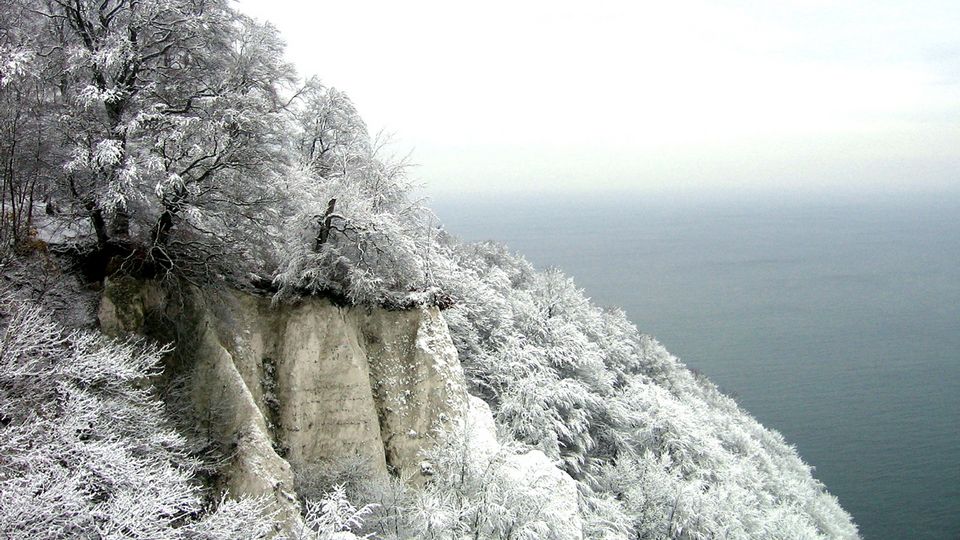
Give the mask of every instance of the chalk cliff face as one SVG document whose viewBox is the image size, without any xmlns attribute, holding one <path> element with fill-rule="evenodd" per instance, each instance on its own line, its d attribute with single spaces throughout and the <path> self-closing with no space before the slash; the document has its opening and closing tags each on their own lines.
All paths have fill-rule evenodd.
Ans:
<svg viewBox="0 0 960 540">
<path fill-rule="evenodd" d="M 467 412 L 467 395 L 462 370 L 445 323 L 437 307 L 398 311 L 361 307 L 339 307 L 322 298 L 306 299 L 293 306 L 272 306 L 269 298 L 237 291 L 223 291 L 215 294 L 190 291 L 171 299 L 153 283 L 123 278 L 106 282 L 98 314 L 102 330 L 109 335 L 140 334 L 177 343 L 164 376 L 182 381 L 185 396 L 211 436 L 233 450 L 231 461 L 222 473 L 225 486 L 233 495 L 272 496 L 276 507 L 288 520 L 297 518 L 292 474 L 298 469 L 333 460 L 360 458 L 377 474 L 394 473 L 414 484 L 423 482 L 419 456 L 434 430 L 449 422 L 460 422 Z"/>
</svg>

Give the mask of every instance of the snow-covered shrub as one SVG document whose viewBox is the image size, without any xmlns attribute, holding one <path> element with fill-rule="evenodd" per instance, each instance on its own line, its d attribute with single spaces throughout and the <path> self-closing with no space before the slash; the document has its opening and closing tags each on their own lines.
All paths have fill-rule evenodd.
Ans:
<svg viewBox="0 0 960 540">
<path fill-rule="evenodd" d="M 67 331 L 44 315 L 40 307 L 6 299 L 0 302 L 4 324 L 0 334 L 0 536 L 8 538 L 139 538 L 147 539 L 265 537 L 274 529 L 258 501 L 232 501 L 205 509 L 200 491 L 190 477 L 197 464 L 184 452 L 185 440 L 167 425 L 163 407 L 151 391 L 147 378 L 156 372 L 161 348 L 137 341 L 114 342 L 92 332 Z"/>
<path fill-rule="evenodd" d="M 416 537 L 425 538 L 465 537 L 487 539 L 525 539 L 557 540 L 581 538 L 576 489 L 572 487 L 573 480 L 557 469 L 543 453 L 512 443 L 500 445 L 491 431 L 494 425 L 484 426 L 473 405 L 467 423 L 451 426 L 436 435 L 435 445 L 423 456 L 434 472 L 413 509 L 419 528 L 412 529 Z"/>
<path fill-rule="evenodd" d="M 350 531 L 361 529 L 364 517 L 371 513 L 374 507 L 369 504 L 358 508 L 348 499 L 343 485 L 337 485 L 318 500 L 309 500 L 304 503 L 303 529 L 290 534 L 295 538 L 307 540 L 348 540 L 362 538 L 367 538 L 370 536 L 358 537 Z"/>
<path fill-rule="evenodd" d="M 295 490 L 300 498 L 304 500 L 319 500 L 332 491 L 338 486 L 342 488 L 350 500 L 369 502 L 370 489 L 379 489 L 379 478 L 375 472 L 376 467 L 369 458 L 358 456 L 329 461 L 323 461 L 307 464 L 301 464 L 294 469 Z"/>
<path fill-rule="evenodd" d="M 583 528 L 584 538 L 602 540 L 629 540 L 638 536 L 632 533 L 633 525 L 631 519 L 620 502 L 609 493 L 598 493 L 586 486 L 581 486 L 581 512 L 583 516 Z"/>
<path fill-rule="evenodd" d="M 280 268 L 275 281 L 280 287 L 279 298 L 318 294 L 332 294 L 353 303 L 400 305 L 410 293 L 424 290 L 429 286 L 424 258 L 429 249 L 424 239 L 428 231 L 422 208 L 411 202 L 404 202 L 405 207 L 392 206 L 380 208 L 375 207 L 370 196 L 362 191 L 359 185 L 338 179 L 320 183 L 310 198 L 304 197 L 304 204 L 290 223 L 289 232 L 282 251 Z"/>
</svg>

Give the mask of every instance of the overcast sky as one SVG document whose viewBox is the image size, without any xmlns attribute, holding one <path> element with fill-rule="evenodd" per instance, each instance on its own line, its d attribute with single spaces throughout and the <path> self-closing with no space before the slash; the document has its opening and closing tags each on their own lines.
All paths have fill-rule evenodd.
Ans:
<svg viewBox="0 0 960 540">
<path fill-rule="evenodd" d="M 960 185 L 960 1 L 685 1 L 506 1 L 240 0 L 241 11 L 276 24 L 288 43 L 288 55 L 303 75 L 318 74 L 325 83 L 348 92 L 372 130 L 394 132 L 398 151 L 412 150 L 416 176 L 436 195 L 465 192 L 621 190 L 727 192 L 771 190 L 781 193 L 951 191 Z"/>
</svg>

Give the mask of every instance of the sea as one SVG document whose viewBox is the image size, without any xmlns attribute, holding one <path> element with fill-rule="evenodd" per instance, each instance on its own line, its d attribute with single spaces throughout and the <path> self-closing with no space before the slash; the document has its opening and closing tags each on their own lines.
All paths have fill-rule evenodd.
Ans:
<svg viewBox="0 0 960 540">
<path fill-rule="evenodd" d="M 654 336 L 690 367 L 702 371 L 763 424 L 782 433 L 854 519 L 866 540 L 909 539 L 960 540 L 960 196 L 876 197 L 752 197 L 748 200 L 671 197 L 636 194 L 437 196 L 431 204 L 445 230 L 467 241 L 496 240 L 521 253 L 538 268 L 558 267 L 574 278 L 596 305 L 621 307 L 642 331 Z"/>
</svg>

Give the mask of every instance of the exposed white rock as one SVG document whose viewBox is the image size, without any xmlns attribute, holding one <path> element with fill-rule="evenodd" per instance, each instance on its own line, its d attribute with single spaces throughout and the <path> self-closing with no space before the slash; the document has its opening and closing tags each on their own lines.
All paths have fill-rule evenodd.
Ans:
<svg viewBox="0 0 960 540">
<path fill-rule="evenodd" d="M 275 408 L 277 437 L 287 452 L 286 458 L 296 466 L 306 466 L 323 461 L 358 457 L 366 461 L 379 473 L 386 473 L 386 464 L 377 408 L 371 388 L 371 378 L 362 336 L 354 319 L 349 312 L 322 301 L 309 301 L 289 309 L 277 326 L 277 342 L 268 354 L 275 365 L 273 379 L 273 402 L 267 401 L 264 406 Z M 261 380 L 271 379 L 266 374 Z"/>
<path fill-rule="evenodd" d="M 191 341 L 189 356 L 194 361 L 187 369 L 187 390 L 198 416 L 209 418 L 210 434 L 224 445 L 233 448 L 230 461 L 222 472 L 227 490 L 233 496 L 267 497 L 283 521 L 292 526 L 299 521 L 299 510 L 294 495 L 293 475 L 290 464 L 275 453 L 266 421 L 238 367 L 237 358 L 224 347 L 211 314 L 205 310 L 196 321 L 197 334 Z M 129 329 L 129 320 L 123 327 Z"/>
<path fill-rule="evenodd" d="M 387 461 L 402 477 L 418 483 L 422 480 L 420 454 L 432 433 L 446 422 L 459 421 L 467 407 L 467 396 L 463 372 L 445 322 L 437 308 L 421 308 L 403 312 L 376 310 L 360 311 L 360 326 L 365 337 L 373 394 L 379 410 L 381 433 Z"/>
<path fill-rule="evenodd" d="M 508 487 L 521 498 L 538 502 L 540 515 L 550 529 L 551 537 L 578 540 L 582 538 L 582 522 L 579 510 L 579 498 L 575 480 L 559 468 L 540 450 L 531 450 L 524 453 L 514 453 L 499 444 L 494 419 L 488 404 L 470 395 L 468 408 L 464 421 L 464 434 L 470 450 L 471 466 L 484 470 L 492 463 L 501 484 Z"/>
<path fill-rule="evenodd" d="M 582 524 L 579 510 L 578 493 L 576 483 L 567 473 L 561 470 L 540 450 L 532 450 L 526 453 L 510 455 L 505 459 L 501 471 L 508 482 L 518 487 L 528 496 L 542 504 L 540 510 L 553 526 L 556 537 L 577 540 L 582 538 Z"/>
<path fill-rule="evenodd" d="M 235 448 L 232 461 L 224 471 L 226 488 L 235 495 L 268 495 L 283 516 L 293 516 L 297 512 L 293 495 L 293 471 L 330 461 L 359 458 L 369 464 L 371 474 L 386 474 L 389 468 L 415 484 L 423 481 L 420 452 L 432 441 L 429 435 L 446 422 L 461 420 L 468 402 L 462 370 L 444 320 L 436 307 L 397 311 L 371 308 L 341 308 L 319 298 L 305 300 L 293 306 L 272 307 L 270 299 L 232 290 L 211 296 L 196 291 L 168 306 L 156 285 L 131 279 L 107 280 L 99 313 L 102 330 L 109 334 L 138 333 L 163 339 L 174 324 L 180 337 L 176 370 L 188 380 L 188 391 L 198 416 L 217 419 L 209 423 L 215 438 Z M 165 318 L 155 315 L 166 310 Z"/>
<path fill-rule="evenodd" d="M 475 459 L 481 462 L 489 462 L 500 450 L 494 419 L 489 405 L 482 400 L 474 396 L 469 396 L 469 402 L 465 422 L 465 437 Z"/>
</svg>

